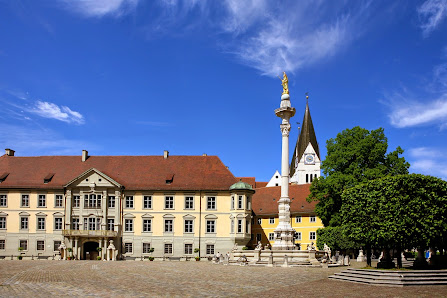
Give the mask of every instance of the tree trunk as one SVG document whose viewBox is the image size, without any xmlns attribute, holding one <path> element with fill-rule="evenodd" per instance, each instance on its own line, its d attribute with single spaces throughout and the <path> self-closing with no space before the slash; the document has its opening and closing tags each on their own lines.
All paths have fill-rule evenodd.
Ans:
<svg viewBox="0 0 447 298">
<path fill-rule="evenodd" d="M 371 248 L 370 244 L 366 244 L 366 250 L 367 262 L 367 266 L 372 267 L 371 262 Z"/>
<path fill-rule="evenodd" d="M 397 268 L 400 269 L 402 268 L 402 257 L 401 259 L 402 251 L 400 245 L 397 249 Z"/>
</svg>

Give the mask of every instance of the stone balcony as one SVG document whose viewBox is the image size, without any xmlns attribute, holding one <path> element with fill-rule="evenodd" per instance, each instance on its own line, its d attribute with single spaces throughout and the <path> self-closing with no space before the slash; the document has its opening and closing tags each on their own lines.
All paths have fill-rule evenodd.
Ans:
<svg viewBox="0 0 447 298">
<path fill-rule="evenodd" d="M 118 233 L 117 231 L 103 230 L 63 230 L 62 235 L 68 237 L 115 237 L 119 234 Z"/>
</svg>

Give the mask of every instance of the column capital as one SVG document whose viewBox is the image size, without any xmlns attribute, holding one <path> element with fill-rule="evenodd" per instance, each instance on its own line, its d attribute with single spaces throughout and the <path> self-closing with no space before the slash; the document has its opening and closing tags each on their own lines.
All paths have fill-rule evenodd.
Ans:
<svg viewBox="0 0 447 298">
<path fill-rule="evenodd" d="M 289 136 L 289 134 L 291 126 L 288 122 L 287 124 L 281 124 L 280 127 L 281 131 L 283 136 Z"/>
</svg>

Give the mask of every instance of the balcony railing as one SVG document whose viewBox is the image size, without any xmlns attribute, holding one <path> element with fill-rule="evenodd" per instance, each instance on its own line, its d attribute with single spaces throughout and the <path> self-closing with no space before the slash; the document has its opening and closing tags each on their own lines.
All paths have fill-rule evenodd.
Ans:
<svg viewBox="0 0 447 298">
<path fill-rule="evenodd" d="M 95 237 L 116 237 L 118 233 L 117 231 L 103 230 L 63 230 L 63 235 L 66 236 L 76 236 Z"/>
</svg>

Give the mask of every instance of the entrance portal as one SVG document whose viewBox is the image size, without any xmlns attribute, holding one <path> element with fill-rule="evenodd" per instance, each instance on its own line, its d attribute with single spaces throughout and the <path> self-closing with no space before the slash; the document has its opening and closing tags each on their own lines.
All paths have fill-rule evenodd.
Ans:
<svg viewBox="0 0 447 298">
<path fill-rule="evenodd" d="M 84 250 L 83 257 L 84 255 L 84 260 L 96 260 L 99 254 L 97 250 L 98 246 L 99 248 L 99 243 L 95 242 L 87 242 L 85 243 L 84 244 Z"/>
</svg>

